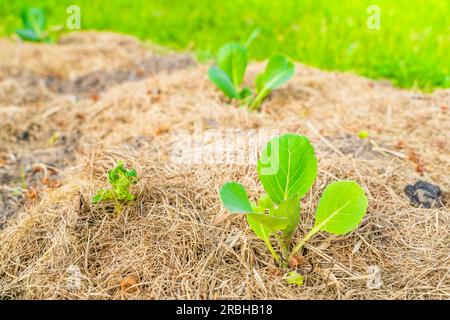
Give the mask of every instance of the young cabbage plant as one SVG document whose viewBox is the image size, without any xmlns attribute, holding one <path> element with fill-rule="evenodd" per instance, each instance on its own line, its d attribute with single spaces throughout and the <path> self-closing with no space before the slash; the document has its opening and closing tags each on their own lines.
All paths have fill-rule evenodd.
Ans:
<svg viewBox="0 0 450 320">
<path fill-rule="evenodd" d="M 30 8 L 22 10 L 21 14 L 21 18 L 24 26 L 24 28 L 20 29 L 16 29 L 16 33 L 22 40 L 36 42 L 51 42 L 51 39 L 45 29 L 46 21 L 45 13 L 42 9 L 38 8 Z"/>
<path fill-rule="evenodd" d="M 271 92 L 279 87 L 289 80 L 295 72 L 295 66 L 289 59 L 281 55 L 274 56 L 269 61 L 264 72 L 258 75 L 255 82 L 256 91 L 255 95 L 250 88 L 246 87 L 241 88 L 248 62 L 247 48 L 250 44 L 258 35 L 258 31 L 255 31 L 250 37 L 245 46 L 238 43 L 229 43 L 225 45 L 219 50 L 217 58 L 217 66 L 210 67 L 208 71 L 208 77 L 228 98 L 237 100 L 242 104 L 247 105 L 254 110 L 259 108 L 262 102 Z"/>
<path fill-rule="evenodd" d="M 266 245 L 271 254 L 281 267 L 287 268 L 291 260 L 307 241 L 320 231 L 325 231 L 332 234 L 340 235 L 348 233 L 355 229 L 364 217 L 367 207 L 367 199 L 362 188 L 355 181 L 341 181 L 333 182 L 325 188 L 316 210 L 314 227 L 296 245 L 292 246 L 293 237 L 300 220 L 300 200 L 309 190 L 317 177 L 317 161 L 313 147 L 305 136 L 286 134 L 271 140 L 262 152 L 257 164 L 258 177 L 266 193 L 255 203 L 251 202 L 244 187 L 236 182 L 228 182 L 221 186 L 220 197 L 225 208 L 232 213 L 245 215 L 250 228 Z M 300 283 L 302 278 L 292 272 L 287 278 L 291 283 Z M 281 255 L 273 247 L 271 241 L 272 236 L 276 239 Z"/>
<path fill-rule="evenodd" d="M 242 82 L 244 77 L 248 61 L 246 47 L 241 45 L 238 43 L 228 43 L 221 48 L 218 53 L 217 60 L 218 66 L 211 67 L 208 71 L 208 77 L 226 96 L 232 99 L 244 100 L 252 94 L 249 88 L 239 88 Z"/>
<path fill-rule="evenodd" d="M 114 210 L 118 215 L 122 210 L 122 204 L 134 200 L 134 195 L 129 192 L 129 190 L 132 184 L 136 184 L 138 180 L 137 173 L 135 169 L 127 170 L 124 166 L 123 162 L 119 161 L 117 165 L 114 169 L 108 171 L 108 180 L 112 188 L 110 189 L 102 189 L 98 190 L 96 194 L 92 199 L 92 203 L 96 204 L 103 201 L 114 201 Z"/>
<path fill-rule="evenodd" d="M 266 67 L 264 72 L 260 73 L 256 78 L 255 82 L 256 92 L 256 96 L 252 100 L 249 107 L 254 110 L 259 108 L 262 102 L 270 93 L 272 91 L 278 88 L 289 80 L 294 75 L 295 71 L 295 66 L 291 60 L 282 55 L 276 55 L 271 58 L 268 63 Z"/>
</svg>

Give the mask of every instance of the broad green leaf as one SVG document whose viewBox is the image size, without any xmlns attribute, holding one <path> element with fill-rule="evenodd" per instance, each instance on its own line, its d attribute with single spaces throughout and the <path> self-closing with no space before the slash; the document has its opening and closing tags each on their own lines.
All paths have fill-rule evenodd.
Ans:
<svg viewBox="0 0 450 320">
<path fill-rule="evenodd" d="M 223 204 L 226 209 L 232 213 L 237 213 L 246 214 L 251 217 L 254 221 L 263 225 L 271 230 L 278 230 L 282 229 L 286 227 L 288 221 L 286 217 L 277 217 L 266 214 L 262 212 L 254 212 L 246 191 L 244 187 L 240 184 L 235 182 L 230 182 L 224 184 L 221 188 L 220 193 L 220 197 Z"/>
<path fill-rule="evenodd" d="M 260 211 L 258 211 L 263 213 L 268 209 L 270 210 L 274 208 L 274 204 L 272 200 L 268 194 L 264 194 L 259 198 L 258 203 L 258 209 L 259 207 Z"/>
<path fill-rule="evenodd" d="M 262 90 L 267 90 L 271 91 L 276 89 L 282 85 L 290 79 L 294 75 L 295 71 L 295 67 L 293 63 L 289 59 L 282 55 L 276 55 L 270 59 L 266 67 L 262 81 L 263 82 L 263 86 Z"/>
<path fill-rule="evenodd" d="M 226 96 L 230 98 L 237 98 L 240 96 L 239 95 L 231 80 L 227 74 L 222 70 L 217 67 L 214 66 L 209 68 L 208 73 L 208 77 Z"/>
<path fill-rule="evenodd" d="M 330 184 L 326 187 L 320 200 L 316 212 L 314 229 L 319 230 L 326 231 L 333 234 L 342 235 L 352 231 L 359 225 L 366 212 L 368 202 L 363 189 L 355 181 L 339 181 Z"/>
<path fill-rule="evenodd" d="M 117 181 L 118 177 L 116 173 L 116 169 L 112 169 L 114 170 L 109 170 L 108 173 L 108 179 L 111 184 L 113 184 Z"/>
<path fill-rule="evenodd" d="M 45 14 L 43 10 L 39 8 L 30 8 L 22 11 L 22 18 L 25 28 L 33 30 L 40 38 L 40 33 L 44 32 L 45 26 Z"/>
<path fill-rule="evenodd" d="M 289 59 L 282 55 L 276 55 L 270 59 L 266 67 L 265 71 L 257 76 L 255 80 L 255 85 L 257 93 L 256 96 L 251 105 L 250 108 L 254 109 L 258 107 L 266 96 L 272 91 L 276 89 L 282 85 L 290 79 L 294 75 L 295 71 L 295 65 Z"/>
<path fill-rule="evenodd" d="M 18 29 L 17 28 L 16 33 L 21 39 L 28 41 L 39 41 L 40 39 L 33 30 L 29 29 Z"/>
<path fill-rule="evenodd" d="M 299 286 L 303 285 L 304 280 L 303 276 L 295 271 L 290 271 L 286 276 L 286 281 L 290 284 L 294 284 Z"/>
<path fill-rule="evenodd" d="M 307 138 L 303 136 L 292 134 L 286 134 L 271 140 L 261 154 L 257 166 L 259 178 L 266 192 L 270 197 L 274 203 L 278 204 L 298 194 L 300 198 L 306 194 L 312 185 L 317 175 L 317 160 L 314 153 L 314 149 Z"/>
<path fill-rule="evenodd" d="M 271 229 L 266 226 L 265 226 L 256 220 L 251 216 L 249 215 L 248 214 L 246 218 L 251 230 L 262 240 L 266 242 L 268 242 L 270 237 L 272 233 Z"/>
<path fill-rule="evenodd" d="M 273 231 L 278 231 L 283 229 L 287 227 L 288 219 L 285 217 L 279 217 L 268 214 L 254 213 L 249 213 L 248 216 L 255 221 L 261 224 L 269 229 Z"/>
<path fill-rule="evenodd" d="M 259 222 L 254 218 L 250 215 L 247 215 L 247 221 L 252 231 L 261 239 L 267 243 L 272 233 L 271 229 Z M 264 214 L 268 208 L 269 211 L 274 207 L 274 204 L 268 195 L 264 194 L 259 198 L 258 202 L 258 206 L 254 206 L 254 212 L 260 213 Z"/>
<path fill-rule="evenodd" d="M 262 240 L 263 240 L 275 260 L 280 261 L 280 257 L 277 255 L 270 242 L 270 237 L 273 231 L 270 228 L 254 219 L 254 216 L 250 215 L 247 215 L 247 221 L 249 225 L 251 230 Z"/>
<path fill-rule="evenodd" d="M 217 61 L 219 68 L 225 72 L 228 76 L 235 87 L 237 87 L 242 83 L 245 72 L 247 65 L 247 52 L 246 48 L 238 43 L 228 43 L 221 48 L 218 53 Z"/>
<path fill-rule="evenodd" d="M 229 182 L 224 184 L 223 184 L 220 190 L 220 197 L 223 204 L 226 209 L 233 213 L 252 213 L 253 211 L 250 201 L 249 201 L 247 193 L 245 189 L 241 184 L 234 182 Z"/>
<path fill-rule="evenodd" d="M 126 175 L 129 177 L 137 177 L 137 171 L 134 169 L 127 171 Z"/>
<path fill-rule="evenodd" d="M 282 231 L 285 238 L 289 240 L 297 227 L 300 219 L 300 199 L 298 195 L 294 195 L 293 197 L 282 202 L 275 208 L 271 210 L 272 214 L 277 217 L 283 217 L 287 218 L 287 223 L 286 227 Z"/>
</svg>

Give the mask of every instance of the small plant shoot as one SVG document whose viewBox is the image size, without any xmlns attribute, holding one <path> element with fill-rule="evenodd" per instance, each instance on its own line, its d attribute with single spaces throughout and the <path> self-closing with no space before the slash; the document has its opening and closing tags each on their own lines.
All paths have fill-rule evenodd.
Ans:
<svg viewBox="0 0 450 320">
<path fill-rule="evenodd" d="M 262 102 L 270 93 L 272 91 L 278 88 L 288 81 L 294 75 L 295 71 L 295 67 L 292 61 L 282 55 L 276 55 L 270 59 L 268 63 L 264 72 L 259 74 L 256 78 L 255 83 L 256 90 L 256 94 L 250 105 L 250 109 L 258 109 Z"/>
<path fill-rule="evenodd" d="M 43 10 L 39 8 L 30 8 L 22 10 L 21 14 L 21 18 L 23 23 L 23 28 L 19 29 L 16 29 L 16 33 L 22 40 L 36 42 L 52 42 L 52 41 L 48 33 L 45 29 L 46 23 L 46 19 L 45 14 Z"/>
<path fill-rule="evenodd" d="M 247 105 L 250 109 L 254 110 L 258 109 L 265 98 L 274 90 L 278 88 L 289 80 L 295 74 L 295 65 L 286 57 L 282 55 L 277 55 L 270 58 L 265 70 L 256 77 L 255 86 L 255 93 L 249 87 L 241 87 L 244 77 L 248 62 L 247 48 L 256 37 L 258 33 L 254 32 L 250 37 L 245 46 L 234 42 L 226 44 L 219 50 L 217 57 L 217 66 L 210 67 L 208 71 L 208 77 L 228 98 L 238 100 L 241 105 Z"/>
<path fill-rule="evenodd" d="M 121 212 L 123 203 L 129 202 L 135 199 L 134 194 L 131 194 L 129 190 L 132 184 L 136 184 L 138 180 L 136 170 L 127 170 L 124 166 L 123 162 L 119 161 L 117 165 L 114 169 L 108 171 L 108 180 L 111 186 L 111 189 L 102 189 L 98 190 L 96 194 L 92 199 L 92 203 L 95 204 L 105 201 L 114 201 L 114 210 L 117 214 Z"/>
<path fill-rule="evenodd" d="M 369 135 L 367 131 L 363 130 L 362 130 L 358 132 L 358 137 L 361 139 L 365 139 L 369 138 Z"/>
<path fill-rule="evenodd" d="M 286 276 L 286 280 L 288 284 L 293 284 L 299 286 L 303 285 L 304 280 L 303 276 L 295 271 L 289 271 Z"/>
<path fill-rule="evenodd" d="M 257 165 L 258 177 L 266 193 L 255 203 L 251 202 L 244 187 L 236 182 L 228 182 L 221 186 L 220 197 L 225 208 L 231 213 L 245 215 L 250 229 L 265 243 L 273 257 L 282 268 L 288 268 L 289 263 L 302 248 L 308 240 L 321 231 L 337 235 L 347 234 L 357 227 L 365 215 L 368 203 L 363 189 L 355 181 L 339 181 L 329 184 L 324 191 L 316 209 L 314 226 L 297 244 L 293 245 L 293 237 L 300 220 L 300 201 L 313 185 L 317 175 L 317 160 L 313 147 L 305 136 L 286 134 L 271 140 L 261 154 Z M 298 284 L 304 283 L 300 274 L 290 272 L 286 278 L 289 283 Z M 272 236 L 278 242 L 277 251 L 272 244 Z"/>
</svg>

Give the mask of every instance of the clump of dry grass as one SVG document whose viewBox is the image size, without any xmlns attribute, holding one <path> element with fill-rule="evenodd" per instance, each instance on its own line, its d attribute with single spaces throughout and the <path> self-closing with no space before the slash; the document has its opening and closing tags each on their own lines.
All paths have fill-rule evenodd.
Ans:
<svg viewBox="0 0 450 320">
<path fill-rule="evenodd" d="M 34 207 L 18 215 L 0 235 L 0 298 L 38 298 L 149 299 L 179 298 L 196 299 L 231 298 L 264 299 L 268 298 L 311 299 L 448 299 L 450 295 L 449 260 L 449 212 L 446 200 L 443 208 L 425 209 L 412 207 L 403 193 L 404 185 L 418 179 L 424 179 L 440 185 L 447 194 L 450 176 L 445 171 L 450 165 L 448 140 L 450 120 L 448 116 L 449 92 L 443 91 L 428 95 L 405 91 L 351 75 L 324 72 L 298 65 L 296 77 L 285 87 L 275 92 L 264 105 L 261 113 L 251 113 L 228 104 L 205 78 L 205 67 L 201 66 L 111 87 L 96 101 L 86 100 L 74 107 L 57 110 L 44 119 L 50 125 L 62 120 L 79 119 L 76 126 L 65 126 L 67 136 L 77 133 L 78 159 L 64 173 L 65 179 L 61 187 L 45 194 Z M 302 202 L 302 220 L 297 237 L 311 229 L 316 203 L 326 184 L 337 179 L 354 179 L 365 188 L 369 201 L 368 212 L 360 227 L 353 233 L 339 237 L 322 234 L 316 237 L 307 245 L 299 270 L 307 277 L 304 286 L 296 287 L 286 284 L 263 244 L 248 229 L 241 216 L 228 216 L 221 206 L 217 193 L 221 183 L 232 179 L 242 182 L 253 198 L 263 192 L 257 181 L 254 162 L 248 161 L 244 164 L 216 163 L 179 163 L 173 159 L 173 151 L 180 143 L 189 149 L 177 133 L 192 134 L 201 122 L 203 130 L 236 129 L 230 135 L 243 137 L 247 146 L 256 143 L 255 136 L 247 133 L 264 128 L 309 135 L 316 150 L 319 161 L 319 175 L 313 188 Z M 119 159 L 138 170 L 141 181 L 135 186 L 136 200 L 117 217 L 108 204 L 90 205 L 90 198 L 105 182 L 104 173 Z M 369 266 L 379 266 L 383 284 L 377 289 L 367 288 Z M 355 136 L 359 130 L 369 131 L 370 140 L 360 140 Z M 203 141 L 203 146 L 212 145 L 220 140 L 220 135 Z M 80 275 L 80 288 L 73 288 L 74 274 Z M 136 282 L 131 289 L 122 290 L 124 281 Z M 417 157 L 421 159 L 425 170 L 417 170 Z M 250 73 L 260 70 L 262 66 L 254 63 Z"/>
<path fill-rule="evenodd" d="M 59 45 L 46 44 L 42 44 L 38 46 L 32 43 L 14 43 L 5 38 L 0 41 L 0 59 L 2 67 L 26 69 L 31 72 L 43 75 L 51 75 L 57 78 L 73 78 L 91 72 L 99 70 L 111 70 L 131 66 L 137 60 L 143 57 L 145 50 L 141 44 L 134 37 L 118 36 L 114 33 L 102 32 L 104 33 L 88 32 L 81 33 L 73 33 L 63 37 Z"/>
<path fill-rule="evenodd" d="M 305 233 L 313 223 L 314 206 L 326 183 L 337 178 L 355 179 L 368 190 L 370 207 L 368 214 L 358 231 L 343 237 L 318 236 L 308 245 L 300 271 L 306 274 L 306 284 L 300 288 L 291 287 L 283 281 L 262 242 L 255 238 L 240 216 L 225 218 L 217 197 L 217 188 L 229 178 L 240 179 L 254 196 L 262 191 L 257 185 L 253 166 L 236 167 L 224 165 L 204 167 L 189 167 L 157 164 L 157 158 L 144 159 L 114 149 L 92 160 L 99 168 L 92 174 L 93 178 L 113 164 L 111 159 L 121 157 L 131 166 L 140 168 L 141 180 L 135 190 L 138 196 L 135 202 L 127 207 L 120 216 L 115 216 L 110 205 L 92 206 L 89 201 L 101 179 L 86 179 L 91 173 L 87 169 L 83 178 L 72 177 L 59 189 L 50 193 L 35 209 L 21 215 L 18 221 L 3 232 L 0 256 L 1 296 L 15 298 L 170 298 L 206 299 L 217 298 L 397 298 L 448 298 L 448 212 L 441 209 L 426 210 L 412 208 L 397 190 L 401 188 L 402 177 L 395 173 L 405 168 L 397 160 L 387 169 L 382 163 L 367 168 L 367 161 L 333 157 L 331 152 L 320 161 L 321 173 L 315 186 L 302 205 L 302 224 L 298 233 Z M 383 285 L 379 289 L 367 290 L 367 267 L 375 265 L 381 269 Z M 138 277 L 137 291 L 128 293 L 120 290 L 120 283 L 128 274 Z M 80 289 L 69 291 L 73 265 L 79 268 L 81 276 Z"/>
</svg>

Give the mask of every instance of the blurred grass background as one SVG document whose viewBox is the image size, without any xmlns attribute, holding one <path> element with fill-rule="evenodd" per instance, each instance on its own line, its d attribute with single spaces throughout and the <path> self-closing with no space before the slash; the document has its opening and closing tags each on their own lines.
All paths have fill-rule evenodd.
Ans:
<svg viewBox="0 0 450 320">
<path fill-rule="evenodd" d="M 21 26 L 20 11 L 23 7 L 34 6 L 44 8 L 48 17 L 48 25 L 64 24 L 68 16 L 65 9 L 72 4 L 80 5 L 82 29 L 110 30 L 134 35 L 174 49 L 194 51 L 202 59 L 211 58 L 223 44 L 232 40 L 245 41 L 252 31 L 259 27 L 261 33 L 249 50 L 251 58 L 258 60 L 264 59 L 275 53 L 283 53 L 306 64 L 329 70 L 349 70 L 373 78 L 386 78 L 403 87 L 430 90 L 437 87 L 450 88 L 450 1 L 446 0 L 285 0 L 281 1 L 245 0 L 214 1 L 210 0 L 135 0 L 131 1 L 111 0 L 106 1 L 94 0 L 0 0 L 0 36 L 8 36 Z M 381 10 L 381 29 L 369 30 L 366 25 L 368 16 L 367 9 L 369 5 L 377 5 Z"/>
</svg>

